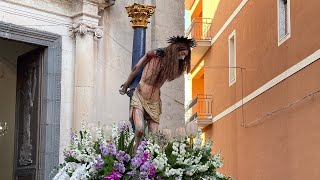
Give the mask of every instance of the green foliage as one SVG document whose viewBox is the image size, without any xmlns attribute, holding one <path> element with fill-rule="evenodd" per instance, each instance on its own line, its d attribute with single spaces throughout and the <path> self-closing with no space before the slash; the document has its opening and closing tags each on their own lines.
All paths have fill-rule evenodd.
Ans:
<svg viewBox="0 0 320 180">
<path fill-rule="evenodd" d="M 177 178 L 173 177 L 165 177 L 164 180 L 175 180 Z"/>
<path fill-rule="evenodd" d="M 129 156 L 132 157 L 134 156 L 134 144 L 135 138 L 132 138 L 132 139 L 129 144 L 127 150 L 127 154 L 131 155 Z"/>
<path fill-rule="evenodd" d="M 104 162 L 104 164 L 102 168 L 98 173 L 98 176 L 106 175 L 110 174 L 113 168 L 114 168 L 114 164 L 115 160 L 113 156 L 103 156 L 102 158 Z"/>
<path fill-rule="evenodd" d="M 94 147 L 96 154 L 101 154 L 100 145 L 98 141 L 97 141 L 95 142 L 94 143 Z"/>
<path fill-rule="evenodd" d="M 174 165 L 177 159 L 177 156 L 176 156 L 172 154 L 173 148 L 173 143 L 169 143 L 166 148 L 165 151 L 166 156 L 168 159 L 168 164 L 173 165 Z"/>
<path fill-rule="evenodd" d="M 80 163 L 78 160 L 71 156 L 67 156 L 66 158 L 65 156 L 65 162 L 73 162 Z"/>
<path fill-rule="evenodd" d="M 125 174 L 122 178 L 122 180 L 129 180 L 130 178 L 131 177 L 127 174 Z"/>
</svg>

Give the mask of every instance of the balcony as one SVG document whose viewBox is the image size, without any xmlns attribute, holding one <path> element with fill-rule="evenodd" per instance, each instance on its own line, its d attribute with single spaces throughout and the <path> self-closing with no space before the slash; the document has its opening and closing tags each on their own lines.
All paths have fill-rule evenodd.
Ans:
<svg viewBox="0 0 320 180">
<path fill-rule="evenodd" d="M 213 114 L 212 113 L 213 102 L 212 95 L 208 95 L 203 94 L 199 95 L 198 95 L 190 101 L 190 103 L 185 107 L 186 116 L 189 122 L 193 120 L 197 120 L 198 124 L 199 127 L 203 128 L 212 123 Z"/>
<path fill-rule="evenodd" d="M 212 40 L 211 31 L 211 27 L 212 19 L 210 18 L 194 18 L 191 23 L 191 24 L 185 33 L 185 36 L 195 39 L 197 42 L 197 47 L 196 47 L 192 49 L 191 58 L 191 67 L 195 67 L 199 62 L 203 56 L 211 46 L 211 38 Z"/>
</svg>

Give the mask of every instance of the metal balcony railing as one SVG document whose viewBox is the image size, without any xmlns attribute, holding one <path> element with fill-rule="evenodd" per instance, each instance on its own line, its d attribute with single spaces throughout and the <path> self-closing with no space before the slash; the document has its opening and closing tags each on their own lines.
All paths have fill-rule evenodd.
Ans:
<svg viewBox="0 0 320 180">
<path fill-rule="evenodd" d="M 211 40 L 211 27 L 212 19 L 210 18 L 206 18 L 198 17 L 193 19 L 188 29 L 186 30 L 185 35 L 186 36 L 190 38 L 194 38 L 196 40 Z"/>
<path fill-rule="evenodd" d="M 213 102 L 212 95 L 200 94 L 199 94 L 194 98 L 192 99 L 185 109 L 186 115 L 188 119 L 189 122 L 193 120 L 210 119 L 212 119 L 212 112 Z"/>
</svg>

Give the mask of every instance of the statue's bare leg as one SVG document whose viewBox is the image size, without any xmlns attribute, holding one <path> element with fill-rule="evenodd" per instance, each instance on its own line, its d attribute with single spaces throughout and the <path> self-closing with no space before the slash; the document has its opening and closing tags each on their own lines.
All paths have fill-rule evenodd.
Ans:
<svg viewBox="0 0 320 180">
<path fill-rule="evenodd" d="M 157 133 L 159 125 L 159 124 L 154 121 L 150 118 L 149 120 L 148 118 L 148 132 L 152 134 L 153 134 Z"/>
<path fill-rule="evenodd" d="M 135 149 L 134 147 L 135 151 L 140 144 L 144 133 L 144 120 L 143 111 L 137 108 L 133 108 L 133 118 L 135 129 Z"/>
</svg>

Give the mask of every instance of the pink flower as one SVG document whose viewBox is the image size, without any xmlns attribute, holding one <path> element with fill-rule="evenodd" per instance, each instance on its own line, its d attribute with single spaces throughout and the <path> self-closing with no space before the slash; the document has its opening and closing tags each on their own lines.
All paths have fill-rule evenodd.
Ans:
<svg viewBox="0 0 320 180">
<path fill-rule="evenodd" d="M 110 175 L 105 177 L 105 180 L 120 180 L 122 176 L 120 173 L 114 170 L 113 169 Z"/>
</svg>

